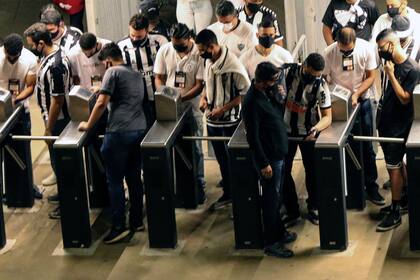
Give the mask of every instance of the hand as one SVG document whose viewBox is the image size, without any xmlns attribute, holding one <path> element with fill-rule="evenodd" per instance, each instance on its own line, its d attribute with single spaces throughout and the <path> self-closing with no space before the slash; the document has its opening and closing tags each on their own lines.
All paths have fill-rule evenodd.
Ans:
<svg viewBox="0 0 420 280">
<path fill-rule="evenodd" d="M 394 73 L 394 63 L 391 61 L 386 61 L 384 67 L 385 73 L 389 76 L 393 75 Z"/>
<path fill-rule="evenodd" d="M 72 5 L 61 3 L 59 3 L 59 5 L 62 9 L 66 10 L 70 10 L 72 7 Z"/>
<path fill-rule="evenodd" d="M 358 94 L 353 93 L 351 99 L 353 109 L 354 108 L 357 106 L 358 102 L 358 98 L 359 98 Z"/>
<path fill-rule="evenodd" d="M 308 134 L 305 138 L 304 141 L 309 141 L 316 140 L 317 130 L 315 127 L 312 127 Z"/>
<path fill-rule="evenodd" d="M 207 100 L 204 98 L 200 98 L 199 107 L 199 109 L 203 112 L 207 109 L 208 105 Z"/>
<path fill-rule="evenodd" d="M 51 130 L 50 130 L 46 128 L 44 132 L 44 136 L 52 136 L 52 134 Z M 45 140 L 45 143 L 49 146 L 51 146 L 52 145 L 54 141 L 52 140 Z"/>
<path fill-rule="evenodd" d="M 78 130 L 81 131 L 85 131 L 89 130 L 89 127 L 87 122 L 81 122 L 78 127 Z"/>
<path fill-rule="evenodd" d="M 223 116 L 224 112 L 223 107 L 217 107 L 219 108 L 214 108 L 208 115 L 209 118 L 213 119 L 217 119 Z"/>
<path fill-rule="evenodd" d="M 261 173 L 264 178 L 266 179 L 270 179 L 272 176 L 272 169 L 270 165 L 266 166 L 265 168 L 261 169 Z"/>
</svg>

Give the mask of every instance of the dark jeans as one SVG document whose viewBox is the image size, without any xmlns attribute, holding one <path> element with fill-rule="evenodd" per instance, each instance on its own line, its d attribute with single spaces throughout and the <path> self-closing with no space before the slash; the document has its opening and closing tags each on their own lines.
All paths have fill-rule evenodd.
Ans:
<svg viewBox="0 0 420 280">
<path fill-rule="evenodd" d="M 71 26 L 75 27 L 79 29 L 83 32 L 84 31 L 83 20 L 85 8 L 78 13 L 71 15 L 70 16 L 70 26 Z"/>
<path fill-rule="evenodd" d="M 64 130 L 67 125 L 69 121 L 69 119 L 64 119 L 60 120 L 57 120 L 52 131 L 52 136 L 59 136 L 63 130 Z M 50 157 L 51 164 L 54 174 L 58 174 L 56 172 L 56 161 L 55 150 L 53 149 L 53 145 L 48 145 L 48 146 Z"/>
<path fill-rule="evenodd" d="M 128 187 L 130 204 L 129 215 L 130 226 L 136 227 L 142 224 L 143 200 L 143 186 L 141 180 L 141 159 L 140 144 L 145 135 L 145 130 L 140 130 L 136 131 L 120 132 L 106 133 L 101 150 L 104 159 L 111 206 L 113 226 L 117 228 L 125 227 L 126 220 L 125 217 L 125 194 L 123 182 L 124 177 Z"/>
<path fill-rule="evenodd" d="M 229 162 L 229 157 L 227 147 L 227 141 L 211 141 L 212 146 L 219 166 L 222 178 L 224 195 L 230 197 L 231 195 L 230 173 Z M 217 127 L 207 126 L 208 136 L 216 136 L 231 137 L 238 126 L 236 125 L 229 127 Z"/>
<path fill-rule="evenodd" d="M 288 153 L 285 159 L 285 183 L 283 191 L 284 197 L 284 204 L 287 211 L 288 215 L 293 216 L 299 215 L 299 210 L 298 197 L 296 191 L 296 187 L 292 175 L 292 168 L 294 159 L 298 145 L 302 155 L 302 159 L 305 170 L 305 181 L 306 187 L 308 194 L 307 205 L 308 209 L 312 209 L 314 210 L 318 208 L 317 201 L 317 192 L 315 176 L 314 163 L 315 142 L 295 142 L 289 141 L 288 145 L 289 145 Z"/>
<path fill-rule="evenodd" d="M 152 101 L 145 99 L 143 106 L 146 119 L 147 126 L 147 130 L 150 129 L 153 125 L 156 119 L 156 112 L 155 105 L 155 101 Z M 147 97 L 148 96 L 144 97 L 147 98 Z"/>
<path fill-rule="evenodd" d="M 268 179 L 261 177 L 262 193 L 262 214 L 263 218 L 264 230 L 265 245 L 268 246 L 280 241 L 283 236 L 285 232 L 285 228 L 280 215 L 280 208 L 282 204 L 282 193 L 284 170 L 284 160 L 276 161 L 269 162 L 273 172 L 272 178 Z"/>
<path fill-rule="evenodd" d="M 378 189 L 376 182 L 378 175 L 376 163 L 376 155 L 373 149 L 372 142 L 362 142 L 364 173 L 365 185 L 367 190 Z M 366 99 L 361 102 L 360 118 L 361 122 L 361 134 L 364 136 L 373 136 L 373 119 L 372 108 L 370 100 Z"/>
</svg>

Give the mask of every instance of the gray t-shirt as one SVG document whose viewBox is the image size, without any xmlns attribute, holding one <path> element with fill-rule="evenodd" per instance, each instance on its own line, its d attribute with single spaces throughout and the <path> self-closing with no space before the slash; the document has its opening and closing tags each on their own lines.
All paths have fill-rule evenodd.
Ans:
<svg viewBox="0 0 420 280">
<path fill-rule="evenodd" d="M 110 95 L 110 108 L 107 127 L 107 132 L 115 132 L 132 131 L 146 129 L 146 120 L 143 107 L 144 93 L 144 89 L 143 80 L 139 72 L 133 71 L 132 68 L 124 65 L 109 68 L 106 72 L 103 79 L 101 91 L 104 94 Z"/>
</svg>

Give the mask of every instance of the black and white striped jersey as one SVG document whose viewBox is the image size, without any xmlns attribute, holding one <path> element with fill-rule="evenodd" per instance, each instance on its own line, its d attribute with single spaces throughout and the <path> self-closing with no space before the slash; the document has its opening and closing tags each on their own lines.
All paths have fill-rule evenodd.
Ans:
<svg viewBox="0 0 420 280">
<path fill-rule="evenodd" d="M 70 49 L 77 44 L 82 34 L 82 32 L 78 29 L 74 27 L 68 26 L 70 27 L 65 26 L 64 29 L 63 35 L 59 38 L 55 40 L 54 39 L 54 43 L 60 46 L 66 54 L 68 54 Z"/>
<path fill-rule="evenodd" d="M 37 74 L 36 92 L 38 104 L 40 106 L 42 115 L 44 120 L 47 121 L 51 103 L 51 96 L 65 96 L 65 102 L 62 108 L 58 119 L 70 118 L 68 111 L 67 104 L 68 104 L 67 100 L 70 87 L 70 74 L 69 63 L 62 49 L 58 49 L 42 59 Z"/>
<path fill-rule="evenodd" d="M 152 101 L 154 100 L 154 94 L 156 90 L 154 78 L 154 74 L 153 70 L 156 57 L 158 51 L 160 47 L 169 41 L 163 36 L 158 34 L 149 34 L 147 40 L 139 47 L 134 47 L 130 38 L 131 37 L 127 37 L 118 42 L 118 45 L 122 51 L 124 60 L 126 64 L 133 68 L 132 69 L 141 73 L 143 77 L 145 89 L 149 100 Z"/>
</svg>

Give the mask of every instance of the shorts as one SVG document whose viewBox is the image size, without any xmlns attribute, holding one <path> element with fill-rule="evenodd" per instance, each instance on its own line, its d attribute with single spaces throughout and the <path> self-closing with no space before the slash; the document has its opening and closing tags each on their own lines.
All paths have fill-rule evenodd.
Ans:
<svg viewBox="0 0 420 280">
<path fill-rule="evenodd" d="M 402 143 L 386 143 L 380 142 L 384 154 L 386 166 L 387 169 L 397 169 L 401 168 L 403 161 L 404 156 L 406 152 L 406 146 L 405 141 L 402 145 Z M 379 136 L 381 137 L 404 138 L 406 142 L 410 130 L 407 131 L 398 135 L 394 135 L 394 136 L 379 132 Z"/>
</svg>

